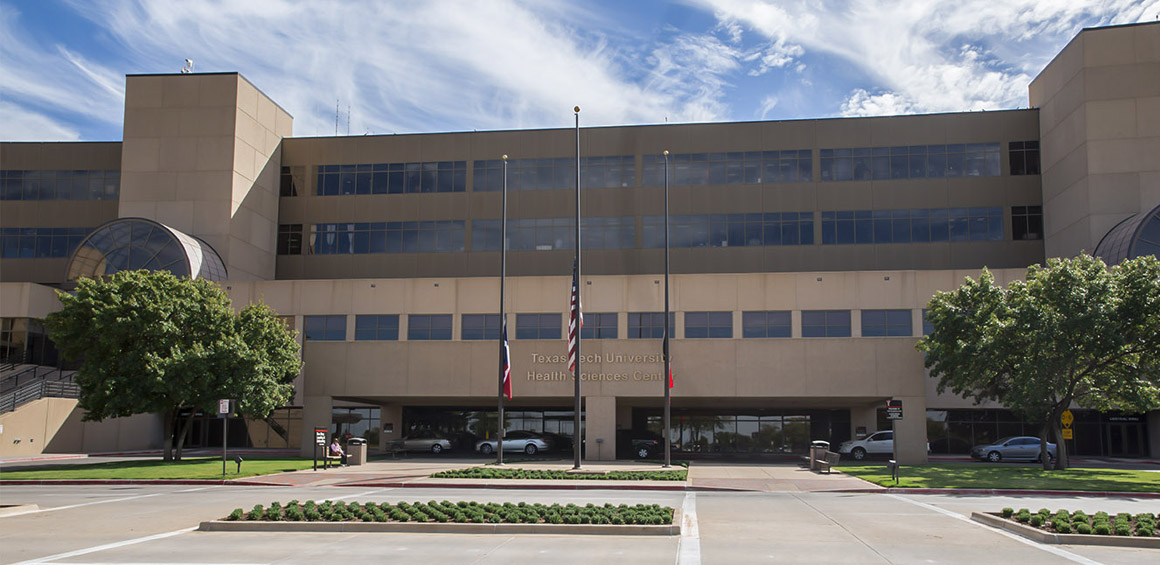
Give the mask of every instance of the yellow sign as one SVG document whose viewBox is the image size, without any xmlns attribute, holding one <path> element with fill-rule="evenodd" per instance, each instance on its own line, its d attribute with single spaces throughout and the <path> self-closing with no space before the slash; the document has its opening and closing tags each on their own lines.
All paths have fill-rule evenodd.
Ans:
<svg viewBox="0 0 1160 565">
<path fill-rule="evenodd" d="M 1073 413 L 1069 410 L 1065 410 L 1061 415 L 1061 422 L 1064 427 L 1070 427 L 1074 420 Z"/>
<path fill-rule="evenodd" d="M 1062 438 L 1066 440 L 1073 440 L 1073 430 L 1070 428 L 1065 428 L 1061 430 L 1062 432 Z"/>
</svg>

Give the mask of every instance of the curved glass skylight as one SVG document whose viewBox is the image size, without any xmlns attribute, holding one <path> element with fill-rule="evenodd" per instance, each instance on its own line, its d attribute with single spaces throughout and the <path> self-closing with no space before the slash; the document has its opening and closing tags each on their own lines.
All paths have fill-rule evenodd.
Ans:
<svg viewBox="0 0 1160 565">
<path fill-rule="evenodd" d="M 1128 259 L 1146 255 L 1152 255 L 1160 257 L 1160 205 L 1148 212 L 1130 217 L 1114 227 L 1107 233 L 1097 246 L 1094 254 L 1109 265 L 1114 265 Z"/>
<path fill-rule="evenodd" d="M 110 222 L 96 229 L 80 244 L 70 260 L 67 272 L 67 280 L 74 281 L 82 277 L 95 277 L 109 275 L 125 270 L 147 269 L 152 270 L 166 270 L 179 277 L 202 278 L 213 281 L 224 281 L 227 274 L 222 260 L 213 248 L 203 241 L 157 222 L 142 218 L 122 218 Z"/>
</svg>

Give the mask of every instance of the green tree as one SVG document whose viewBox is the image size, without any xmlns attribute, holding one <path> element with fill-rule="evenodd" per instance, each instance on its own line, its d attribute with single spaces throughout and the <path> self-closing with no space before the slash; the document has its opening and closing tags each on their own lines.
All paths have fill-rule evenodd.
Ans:
<svg viewBox="0 0 1160 565">
<path fill-rule="evenodd" d="M 293 335 L 264 304 L 251 304 L 235 315 L 224 291 L 211 281 L 177 278 L 165 271 L 123 271 L 102 279 L 81 279 L 74 294 L 57 292 L 63 309 L 48 316 L 45 325 L 64 357 L 81 361 L 76 377 L 80 390 L 79 406 L 86 411 L 84 419 L 94 421 L 146 413 L 160 413 L 164 419 L 164 460 L 180 459 L 184 440 L 196 411 L 215 412 L 217 399 L 234 398 L 239 413 L 263 419 L 276 407 L 286 404 L 293 396 L 293 381 L 299 370 L 298 348 Z M 185 410 L 187 416 L 178 423 L 178 415 Z"/>
<path fill-rule="evenodd" d="M 1045 266 L 1030 266 L 1025 281 L 1015 281 L 1005 288 L 996 285 L 992 274 L 985 269 L 977 281 L 968 278 L 958 290 L 939 293 L 930 300 L 927 318 L 934 330 L 916 345 L 924 355 L 932 378 L 939 378 L 938 388 L 981 402 L 992 399 L 1023 415 L 1028 421 L 1042 422 L 1040 453 L 1045 470 L 1053 466 L 1046 454 L 1046 443 L 1053 439 L 1058 445 L 1057 470 L 1069 467 L 1066 445 L 1061 438 L 1060 415 L 1072 404 L 1103 410 L 1143 411 L 1160 406 L 1160 262 L 1153 255 L 1126 261 L 1110 269 L 1100 260 L 1085 254 L 1072 259 L 1050 259 Z"/>
</svg>

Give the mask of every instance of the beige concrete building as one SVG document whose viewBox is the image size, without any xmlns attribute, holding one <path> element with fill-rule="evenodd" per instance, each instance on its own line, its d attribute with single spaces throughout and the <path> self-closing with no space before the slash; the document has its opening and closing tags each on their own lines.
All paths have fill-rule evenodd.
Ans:
<svg viewBox="0 0 1160 565">
<path fill-rule="evenodd" d="M 1027 265 L 1089 249 L 1112 262 L 1160 248 L 1160 23 L 1083 30 L 1030 85 L 1032 109 L 892 117 L 586 128 L 580 131 L 584 434 L 588 459 L 631 456 L 630 443 L 661 431 L 665 151 L 669 152 L 673 334 L 673 441 L 678 457 L 775 457 L 804 452 L 811 440 L 840 442 L 888 428 L 884 404 L 901 399 L 905 416 L 895 424 L 897 458 L 918 463 L 932 453 L 959 453 L 977 442 L 1038 431 L 1008 411 L 937 394 L 913 345 L 923 332 L 923 309 L 930 297 L 989 267 L 1003 283 L 1021 278 Z M 160 426 L 153 416 L 118 422 L 82 423 L 67 393 L 26 394 L 29 383 L 68 382 L 67 372 L 36 322 L 58 307 L 53 292 L 76 279 L 131 268 L 153 268 L 220 281 L 237 305 L 263 300 L 301 333 L 305 365 L 293 404 L 262 420 L 231 426 L 231 445 L 311 450 L 314 427 L 363 436 L 378 445 L 423 431 L 446 435 L 464 452 L 496 431 L 500 246 L 508 245 L 507 303 L 513 382 L 506 429 L 555 434 L 559 445 L 575 438 L 566 341 L 574 243 L 575 133 L 570 129 L 314 138 L 293 138 L 291 116 L 239 74 L 129 75 L 126 86 L 125 131 L 121 143 L 5 143 L 0 146 L 0 308 L 4 387 L 0 453 L 141 449 L 160 446 Z M 1160 415 L 1077 412 L 1074 454 L 1160 457 Z M 220 420 L 199 418 L 188 443 L 220 446 Z M 509 232 L 500 234 L 502 155 L 507 155 Z"/>
</svg>

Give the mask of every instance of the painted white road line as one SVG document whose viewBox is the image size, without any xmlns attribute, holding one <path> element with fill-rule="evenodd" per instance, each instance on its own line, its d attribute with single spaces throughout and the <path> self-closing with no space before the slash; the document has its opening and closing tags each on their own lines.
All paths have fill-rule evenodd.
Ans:
<svg viewBox="0 0 1160 565">
<path fill-rule="evenodd" d="M 47 512 L 63 510 L 94 505 L 133 500 L 164 495 L 169 493 L 154 493 L 152 494 L 138 495 L 134 496 L 112 499 L 101 500 L 89 502 L 70 505 L 33 510 L 5 515 L 5 517 L 17 516 L 26 514 Z"/>
<path fill-rule="evenodd" d="M 346 496 L 338 497 L 333 497 L 322 499 L 322 502 L 329 501 L 338 501 L 361 497 L 391 489 L 383 489 L 375 489 L 356 494 Z"/>
<path fill-rule="evenodd" d="M 15 564 L 20 565 L 46 563 L 54 561 L 88 554 L 145 542 L 154 540 L 167 538 L 196 530 L 196 526 L 175 531 L 102 545 L 25 561 Z"/>
<path fill-rule="evenodd" d="M 701 565 L 701 555 L 698 522 L 696 512 L 696 493 L 687 493 L 682 506 L 682 513 L 681 536 L 678 543 L 677 565 Z"/>
<path fill-rule="evenodd" d="M 928 504 L 909 499 L 902 496 L 887 493 L 885 496 L 906 502 L 968 523 L 973 525 L 1004 536 L 1027 545 L 1056 555 L 1074 562 L 1086 565 L 1104 565 L 1101 563 L 1047 544 L 1042 544 L 1007 531 L 989 526 L 973 520 L 966 516 Z"/>
</svg>

